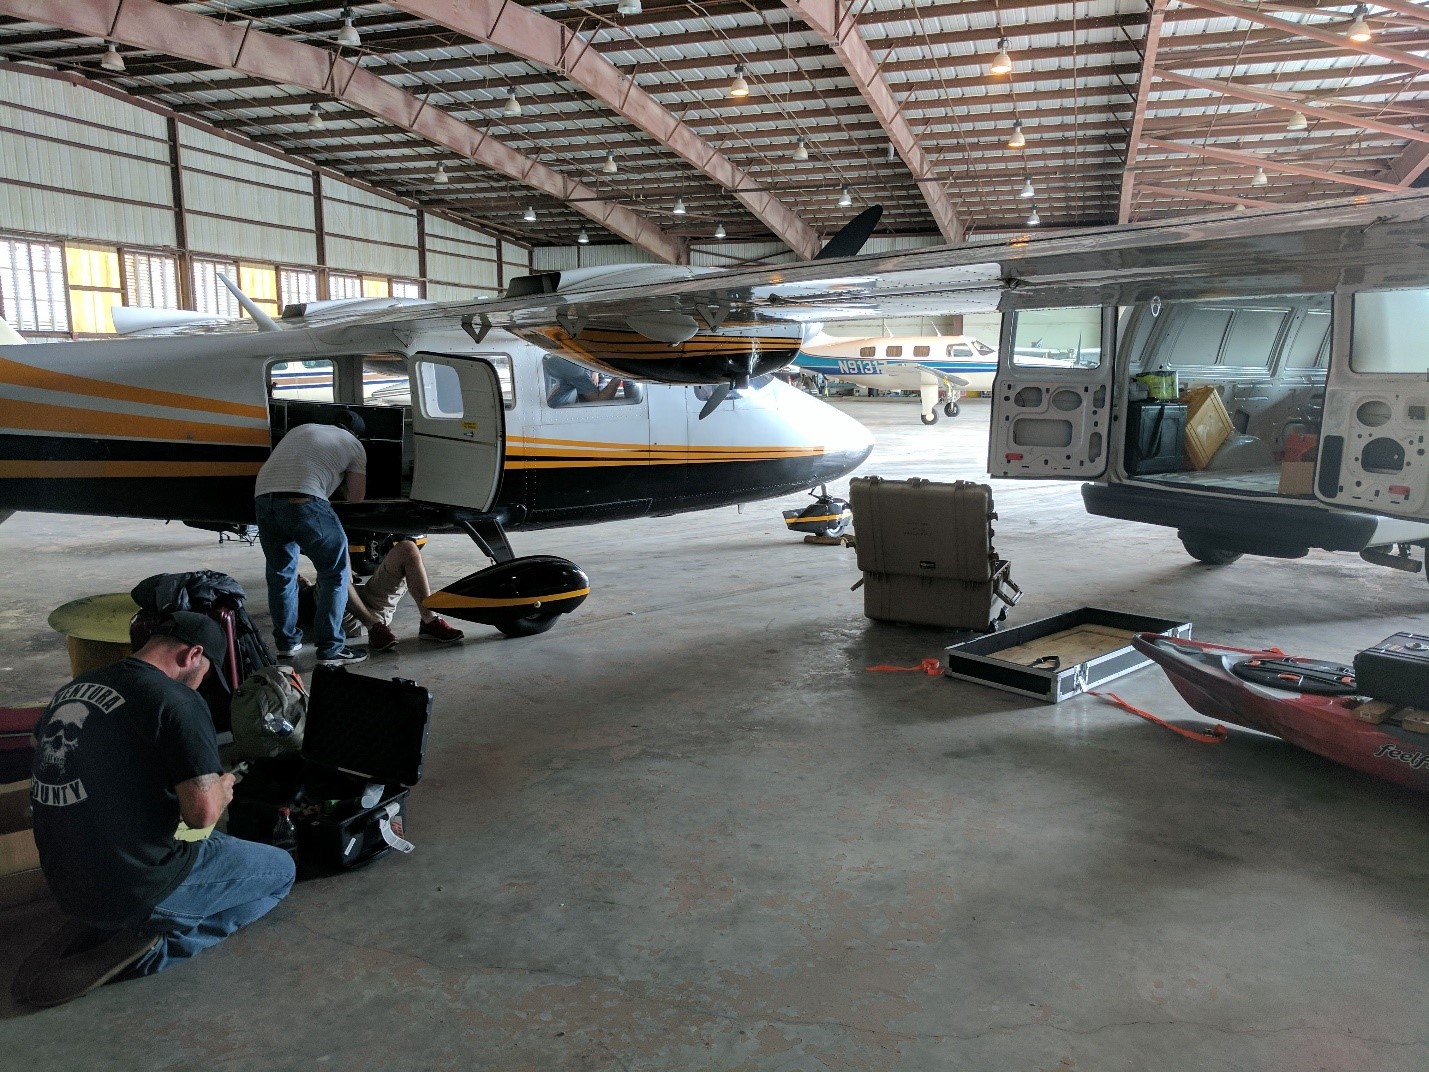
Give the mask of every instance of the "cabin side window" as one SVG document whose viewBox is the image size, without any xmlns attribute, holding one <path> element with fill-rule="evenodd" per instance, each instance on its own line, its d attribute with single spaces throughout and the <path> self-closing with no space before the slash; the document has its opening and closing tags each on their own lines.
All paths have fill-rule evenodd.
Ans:
<svg viewBox="0 0 1429 1072">
<path fill-rule="evenodd" d="M 919 345 L 913 347 L 913 356 L 916 358 L 925 358 L 930 356 L 931 350 L 929 346 L 925 345 Z"/>
<path fill-rule="evenodd" d="M 1331 316 L 1329 310 L 1310 310 L 1292 330 L 1285 349 L 1284 367 L 1288 369 L 1326 369 L 1330 335 Z"/>
<path fill-rule="evenodd" d="M 876 346 L 865 346 L 860 348 L 859 355 L 862 358 L 872 358 L 876 356 Z"/>
<path fill-rule="evenodd" d="M 1429 348 L 1424 341 L 1425 325 L 1429 323 L 1429 289 L 1363 291 L 1354 295 L 1350 367 L 1354 372 L 1364 374 L 1409 374 L 1422 375 L 1429 371 Z"/>
<path fill-rule="evenodd" d="M 633 404 L 643 399 L 643 391 L 638 383 L 608 376 L 556 355 L 547 354 L 543 359 L 542 368 L 546 402 L 552 408 L 566 408 L 576 406 Z"/>
<path fill-rule="evenodd" d="M 328 360 L 292 360 L 276 362 L 268 366 L 268 391 L 270 399 L 276 401 L 300 401 L 333 403 L 336 399 L 333 361 Z"/>
<path fill-rule="evenodd" d="M 1103 359 L 1102 340 L 1102 310 L 1100 306 L 1054 309 L 1034 309 L 1018 311 L 1014 325 L 1013 364 L 1020 367 L 1052 367 L 1089 369 L 1099 367 Z"/>
<path fill-rule="evenodd" d="M 901 357 L 903 352 L 903 347 L 900 345 L 888 345 L 885 349 L 885 356 L 890 358 Z"/>
</svg>

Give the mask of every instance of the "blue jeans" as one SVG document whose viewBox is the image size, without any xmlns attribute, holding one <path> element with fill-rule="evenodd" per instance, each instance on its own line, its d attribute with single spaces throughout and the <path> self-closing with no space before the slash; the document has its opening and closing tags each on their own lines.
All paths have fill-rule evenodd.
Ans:
<svg viewBox="0 0 1429 1072">
<path fill-rule="evenodd" d="M 265 555 L 269 608 L 274 624 L 274 638 L 279 650 L 293 649 L 303 639 L 297 625 L 297 573 L 299 552 L 308 557 L 317 569 L 316 618 L 313 626 L 319 659 L 333 656 L 347 644 L 341 622 L 346 605 L 349 574 L 347 536 L 329 501 L 315 497 L 305 503 L 290 503 L 288 495 L 261 495 L 254 500 L 261 547 Z"/>
<path fill-rule="evenodd" d="M 193 956 L 269 912 L 287 895 L 295 879 L 294 861 L 284 850 L 215 832 L 197 844 L 198 855 L 188 876 L 152 913 L 148 921 L 136 928 L 143 934 L 159 934 L 161 942 L 124 974 L 127 979 L 154 974 Z"/>
</svg>

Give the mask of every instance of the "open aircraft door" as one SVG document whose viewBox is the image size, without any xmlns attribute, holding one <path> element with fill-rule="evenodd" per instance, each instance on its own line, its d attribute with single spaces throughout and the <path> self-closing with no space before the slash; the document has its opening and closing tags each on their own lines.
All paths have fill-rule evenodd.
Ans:
<svg viewBox="0 0 1429 1072">
<path fill-rule="evenodd" d="M 1378 514 L 1429 521 L 1429 351 L 1424 325 L 1429 322 L 1429 288 L 1367 291 L 1336 295 L 1332 348 L 1315 481 L 1316 498 L 1324 503 L 1371 511 Z"/>
<path fill-rule="evenodd" d="M 1004 314 L 997 372 L 993 392 L 988 470 L 995 477 L 1095 479 L 1107 471 L 1114 365 L 1115 307 L 1090 306 L 1046 309 L 1023 309 Z"/>
<path fill-rule="evenodd" d="M 482 359 L 418 353 L 410 361 L 414 395 L 412 410 L 415 458 L 411 499 L 489 511 L 496 500 L 500 485 L 505 448 L 504 410 L 499 380 L 493 364 Z"/>
</svg>

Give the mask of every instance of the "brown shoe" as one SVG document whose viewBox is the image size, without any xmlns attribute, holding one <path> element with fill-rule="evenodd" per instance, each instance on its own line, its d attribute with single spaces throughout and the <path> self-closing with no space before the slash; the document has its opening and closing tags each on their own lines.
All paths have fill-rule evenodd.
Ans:
<svg viewBox="0 0 1429 1072">
<path fill-rule="evenodd" d="M 418 638 L 446 644 L 461 641 L 464 637 L 464 632 L 451 626 L 441 616 L 435 616 L 429 621 L 422 622 L 419 627 Z"/>
<path fill-rule="evenodd" d="M 379 622 L 368 628 L 368 650 L 373 653 L 387 651 L 397 646 L 398 639 L 389 626 Z"/>
<path fill-rule="evenodd" d="M 30 956 L 21 967 L 14 989 L 16 997 L 33 1005 L 44 1007 L 59 1005 L 75 999 L 115 978 L 158 945 L 161 937 L 139 935 L 130 931 L 98 932 L 81 924 L 67 924 L 66 928 L 83 926 L 84 934 L 71 930 L 69 943 L 60 944 L 63 930 Z M 29 979 L 23 995 L 18 992 L 22 978 Z"/>
</svg>

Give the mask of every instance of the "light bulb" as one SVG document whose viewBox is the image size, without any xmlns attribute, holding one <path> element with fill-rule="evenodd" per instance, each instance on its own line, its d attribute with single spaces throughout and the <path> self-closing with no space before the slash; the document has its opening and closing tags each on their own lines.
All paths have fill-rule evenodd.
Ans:
<svg viewBox="0 0 1429 1072">
<path fill-rule="evenodd" d="M 1308 127 L 1308 122 L 1307 118 L 1303 112 L 1295 111 L 1288 121 L 1286 127 L 1287 132 L 1300 132 L 1305 131 Z"/>
<path fill-rule="evenodd" d="M 605 174 L 614 174 L 618 173 L 619 168 L 613 151 L 608 151 L 602 166 L 602 172 Z"/>
<path fill-rule="evenodd" d="M 796 162 L 805 162 L 810 158 L 805 139 L 800 138 L 792 155 L 792 160 Z"/>
<path fill-rule="evenodd" d="M 1013 68 L 1013 64 L 1007 49 L 1007 38 L 1000 38 L 998 45 L 998 50 L 988 69 L 990 75 L 999 76 L 1010 74 Z"/>
<path fill-rule="evenodd" d="M 532 223 L 537 221 L 537 213 L 533 205 L 528 205 L 523 215 L 523 221 L 525 222 Z"/>
<path fill-rule="evenodd" d="M 126 68 L 125 60 L 117 50 L 117 45 L 113 42 L 109 42 L 100 64 L 103 69 L 113 72 L 120 73 L 124 72 Z"/>
<path fill-rule="evenodd" d="M 727 233 L 723 224 L 719 223 L 714 232 L 714 238 L 722 240 L 727 237 Z"/>
<path fill-rule="evenodd" d="M 642 14 L 642 5 L 641 0 L 619 0 L 616 9 L 617 13 L 624 16 L 630 16 Z"/>
<path fill-rule="evenodd" d="M 1268 185 L 1268 177 L 1263 167 L 1257 169 L 1250 183 L 1253 187 L 1264 187 Z"/>
<path fill-rule="evenodd" d="M 324 128 L 324 119 L 320 107 L 317 103 L 313 103 L 310 108 L 306 120 L 306 125 L 307 129 L 316 131 Z"/>
<path fill-rule="evenodd" d="M 1041 221 L 1035 205 L 1034 205 L 1026 221 L 1028 226 L 1038 226 Z"/>
<path fill-rule="evenodd" d="M 853 203 L 850 188 L 846 183 L 842 187 L 840 196 L 838 202 L 838 207 L 845 208 L 851 207 Z"/>
<path fill-rule="evenodd" d="M 516 117 L 522 115 L 522 106 L 513 87 L 508 93 L 503 106 L 503 115 L 507 117 Z"/>
<path fill-rule="evenodd" d="M 442 185 L 448 184 L 450 180 L 447 172 L 443 163 L 439 163 L 438 169 L 435 173 L 433 181 L 437 184 Z"/>
<path fill-rule="evenodd" d="M 1355 10 L 1354 19 L 1347 28 L 1345 35 L 1349 41 L 1360 44 L 1369 42 L 1372 38 L 1373 34 L 1364 17 L 1368 11 L 1364 4 L 1360 4 Z"/>
<path fill-rule="evenodd" d="M 1035 196 L 1035 188 L 1029 178 L 1024 180 L 1024 184 L 1018 196 L 1022 198 L 1031 198 Z"/>
<path fill-rule="evenodd" d="M 1007 144 L 1009 148 L 1016 149 L 1023 148 L 1026 144 L 1026 140 L 1020 120 L 1016 120 L 1013 125 L 1012 133 Z"/>
<path fill-rule="evenodd" d="M 582 226 L 577 237 L 577 244 L 586 245 L 590 244 L 590 237 L 586 227 Z"/>
<path fill-rule="evenodd" d="M 728 90 L 728 95 L 737 98 L 743 98 L 749 96 L 750 88 L 744 76 L 744 68 L 741 64 L 736 66 L 733 79 Z"/>
<path fill-rule="evenodd" d="M 339 46 L 354 49 L 360 47 L 361 41 L 359 33 L 353 25 L 353 18 L 350 6 L 344 5 L 343 10 L 343 23 L 337 35 L 336 41 Z"/>
</svg>

